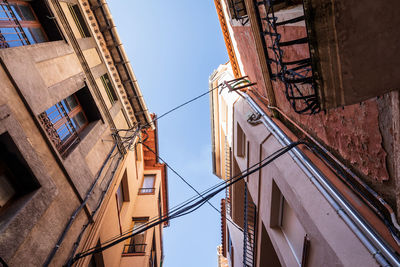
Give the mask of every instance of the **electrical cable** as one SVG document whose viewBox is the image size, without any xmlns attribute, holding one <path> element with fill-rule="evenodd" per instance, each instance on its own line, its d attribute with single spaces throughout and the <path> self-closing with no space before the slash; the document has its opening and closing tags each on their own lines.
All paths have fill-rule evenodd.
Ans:
<svg viewBox="0 0 400 267">
<path fill-rule="evenodd" d="M 245 170 L 239 173 L 235 176 L 229 179 L 228 179 L 216 184 L 216 185 L 212 186 L 205 190 L 199 193 L 203 195 L 214 190 L 220 186 L 224 185 L 228 182 L 233 180 L 249 171 L 253 168 L 254 168 L 258 165 L 262 164 L 267 158 L 266 158 L 262 160 L 261 161 L 254 164 Z M 171 213 L 183 206 L 188 204 L 200 198 L 201 196 L 196 195 L 177 205 L 173 208 L 169 210 L 169 213 Z M 123 233 L 115 236 L 114 237 L 103 242 L 103 244 L 106 244 L 121 237 L 128 233 L 129 233 L 134 229 L 132 228 L 127 230 Z M 148 223 L 150 223 L 154 220 L 158 218 L 159 218 L 159 216 L 155 216 L 148 221 Z M 271 157 L 275 154 L 280 152 L 280 150 L 277 150 L 277 151 L 270 155 Z M 146 226 L 146 224 L 145 223 L 142 227 Z M 166 217 L 166 214 L 162 215 Z"/>
<path fill-rule="evenodd" d="M 226 188 L 254 173 L 260 169 L 266 166 L 295 147 L 301 144 L 304 144 L 304 141 L 297 141 L 299 142 L 294 142 L 278 150 L 263 160 L 265 162 L 260 165 L 252 170 L 248 171 L 247 173 L 236 178 L 227 183 L 222 187 L 202 197 L 202 199 L 189 206 L 176 211 L 172 214 L 168 216 L 163 216 L 157 221 L 149 224 L 141 229 L 136 231 L 133 233 L 120 238 L 116 240 L 111 243 L 101 247 L 100 248 L 96 247 L 77 254 L 71 261 L 71 264 L 75 262 L 79 259 L 102 251 L 107 249 L 133 236 L 141 233 L 151 228 L 168 220 L 171 220 L 189 214 L 193 212 L 202 206 L 210 199 L 219 193 Z"/>
<path fill-rule="evenodd" d="M 159 223 L 161 223 L 169 219 L 173 219 L 190 213 L 200 207 L 195 207 L 200 205 L 200 206 L 204 205 L 206 201 L 214 196 L 223 190 L 227 187 L 248 176 L 265 166 L 291 149 L 296 146 L 303 143 L 302 141 L 291 143 L 291 144 L 278 150 L 263 160 L 263 161 L 267 161 L 258 167 L 237 178 L 233 179 L 227 184 L 223 187 L 209 194 L 202 199 L 193 204 L 188 207 L 184 207 L 183 209 L 176 212 L 172 215 L 168 216 L 167 217 L 163 216 Z M 140 233 L 156 225 L 155 223 L 151 223 L 142 229 L 138 230 L 134 233 L 124 237 L 108 245 L 102 247 L 101 251 L 110 247 L 111 244 L 116 244 L 130 237 Z M 85 254 L 89 253 L 93 254 L 94 253 L 101 252 L 96 250 L 96 247 L 88 250 L 77 255 L 78 258 L 88 255 Z M 191 208 L 195 208 L 194 210 L 190 211 Z"/>
<path fill-rule="evenodd" d="M 174 173 L 188 186 L 195 192 L 200 196 L 202 196 L 202 194 L 195 188 L 183 177 L 162 158 L 154 151 L 148 146 L 146 144 L 142 143 L 142 144 L 160 160 Z M 207 201 L 208 204 L 216 211 L 227 220 L 233 224 L 238 230 L 242 231 L 242 229 L 230 220 L 226 215 L 221 213 L 221 211 L 214 206 L 211 202 Z"/>
</svg>

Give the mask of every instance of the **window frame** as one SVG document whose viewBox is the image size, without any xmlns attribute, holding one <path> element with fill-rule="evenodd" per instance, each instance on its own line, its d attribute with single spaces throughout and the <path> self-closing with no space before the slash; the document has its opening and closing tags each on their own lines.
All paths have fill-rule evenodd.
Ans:
<svg viewBox="0 0 400 267">
<path fill-rule="evenodd" d="M 53 143 L 63 158 L 65 158 L 74 145 L 78 143 L 80 140 L 79 134 L 88 126 L 89 122 L 86 114 L 84 109 L 81 105 L 76 92 L 71 95 L 63 99 L 47 109 L 39 115 L 39 118 L 42 123 L 43 124 Z M 84 124 L 77 127 L 73 124 L 76 124 L 73 119 L 79 114 L 82 114 L 85 120 Z M 71 97 L 75 100 L 76 104 L 73 108 L 69 107 L 68 111 L 64 110 L 68 107 L 68 103 L 67 99 Z M 68 134 L 63 137 L 58 133 L 65 130 L 59 130 L 64 126 Z M 48 116 L 54 112 L 56 112 L 59 114 L 55 116 L 56 120 Z M 54 109 L 51 111 L 49 110 Z"/>
<path fill-rule="evenodd" d="M 128 180 L 127 174 L 127 170 L 125 170 L 119 186 L 115 193 L 116 195 L 117 206 L 118 212 L 122 212 L 121 211 L 125 203 L 130 201 L 129 195 Z"/>
<path fill-rule="evenodd" d="M 141 195 L 154 195 L 155 193 L 155 188 L 156 178 L 157 178 L 156 174 L 144 174 L 141 187 L 140 186 L 138 194 Z M 143 187 L 145 182 L 146 177 L 151 177 L 153 178 L 152 183 L 152 187 Z"/>
<path fill-rule="evenodd" d="M 115 89 L 108 74 L 106 73 L 101 76 L 100 77 L 100 81 L 101 79 L 104 88 L 106 92 L 112 106 L 118 101 L 118 97 L 116 93 Z"/>
<path fill-rule="evenodd" d="M 46 33 L 43 28 L 35 12 L 29 2 L 11 0 L 7 2 L 9 3 L 0 2 L 0 12 L 4 12 L 8 19 L 0 19 L 0 48 L 9 48 L 10 44 L 9 43 L 18 41 L 21 42 L 21 45 L 10 46 L 15 47 L 44 42 L 49 40 Z M 15 13 L 11 6 L 13 6 L 14 4 L 19 11 L 23 17 L 22 12 L 19 6 L 27 6 L 34 18 L 34 20 L 27 20 L 21 19 L 21 20 L 16 17 L 18 23 L 15 22 L 14 18 L 10 17 L 9 18 L 9 14 L 19 15 Z M 17 35 L 19 39 L 11 40 L 7 41 L 1 31 L 4 28 L 14 28 L 15 33 L 11 33 Z M 43 40 L 39 40 L 36 35 L 32 33 L 31 28 L 35 28 L 39 29 L 43 37 Z M 26 30 L 28 30 L 32 40 L 28 39 Z M 22 27 L 22 32 L 19 32 L 19 27 Z M 10 33 L 3 33 L 6 34 L 10 34 Z M 7 8 L 4 7 L 7 6 Z"/>
<path fill-rule="evenodd" d="M 238 122 L 237 121 L 236 134 L 236 154 L 237 156 L 242 158 L 246 157 L 246 135 L 245 133 Z"/>
<path fill-rule="evenodd" d="M 307 261 L 310 242 L 307 233 L 289 202 L 287 200 L 276 183 L 274 178 L 272 181 L 271 194 L 271 201 L 270 228 L 281 233 L 283 241 L 287 245 L 290 250 L 294 260 L 296 261 L 299 266 L 304 266 L 303 263 Z M 292 215 L 296 221 L 295 220 L 296 227 L 300 226 L 304 233 L 303 238 L 302 247 L 296 247 L 299 245 L 293 238 L 293 236 L 289 236 L 290 232 L 286 230 L 284 223 L 285 219 L 284 216 L 288 214 L 287 211 L 290 210 Z"/>
<path fill-rule="evenodd" d="M 147 230 L 143 232 L 128 239 L 127 240 L 124 244 L 123 250 L 122 252 L 122 256 L 140 256 L 145 255 L 147 246 L 146 240 L 147 238 Z M 148 223 L 149 219 L 149 217 L 134 217 L 133 216 L 130 231 L 131 229 L 132 233 L 137 229 L 136 226 L 139 223 L 144 223 L 140 225 L 142 225 Z M 141 246 L 143 248 L 139 251 L 131 251 L 129 248 L 126 252 L 126 247 L 131 248 L 129 247 L 136 246 L 136 245 Z M 139 235 L 142 236 L 143 243 L 141 243 L 135 244 L 136 237 L 137 239 Z"/>
<path fill-rule="evenodd" d="M 85 38 L 92 37 L 92 35 L 88 25 L 84 17 L 83 13 L 80 8 L 78 4 L 74 4 L 68 3 L 67 5 L 71 15 L 79 32 L 81 36 L 81 38 Z"/>
</svg>

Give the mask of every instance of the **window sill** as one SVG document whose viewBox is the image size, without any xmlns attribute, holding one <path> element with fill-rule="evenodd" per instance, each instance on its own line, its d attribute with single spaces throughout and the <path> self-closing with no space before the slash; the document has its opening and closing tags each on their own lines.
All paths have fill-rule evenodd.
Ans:
<svg viewBox="0 0 400 267">
<path fill-rule="evenodd" d="M 146 253 L 144 252 L 139 252 L 135 253 L 122 253 L 122 257 L 130 257 L 141 256 L 145 256 Z"/>
<path fill-rule="evenodd" d="M 147 193 L 143 193 L 139 192 L 138 195 L 155 195 L 155 192 Z"/>
</svg>

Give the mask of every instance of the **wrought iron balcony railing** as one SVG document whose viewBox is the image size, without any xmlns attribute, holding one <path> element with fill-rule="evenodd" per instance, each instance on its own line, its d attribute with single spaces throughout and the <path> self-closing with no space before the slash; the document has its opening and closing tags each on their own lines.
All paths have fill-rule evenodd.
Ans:
<svg viewBox="0 0 400 267">
<path fill-rule="evenodd" d="M 246 9 L 244 0 L 228 0 L 228 4 L 230 9 L 231 16 L 234 20 L 235 19 L 239 20 L 242 25 L 245 25 L 249 20 Z"/>
<path fill-rule="evenodd" d="M 256 210 L 256 206 L 250 199 L 248 194 L 249 194 L 247 187 L 247 183 L 245 183 L 244 198 L 244 227 L 243 236 L 244 234 L 243 243 L 243 266 L 248 267 L 254 267 L 256 264 L 255 257 L 254 259 L 256 248 L 256 221 L 257 215 Z"/>
<path fill-rule="evenodd" d="M 123 254 L 138 253 L 144 253 L 146 248 L 146 244 L 126 244 L 124 245 Z"/>
<path fill-rule="evenodd" d="M 8 26 L 5 28 L 1 27 L 0 32 L 0 48 L 6 48 L 16 46 L 25 45 L 29 45 L 30 41 L 27 36 L 16 15 L 13 8 L 7 0 L 2 0 L 0 3 L 0 25 L 6 24 Z"/>
<path fill-rule="evenodd" d="M 296 113 L 303 114 L 313 114 L 317 113 L 321 110 L 316 81 L 316 74 L 313 67 L 310 49 L 308 31 L 305 23 L 304 8 L 302 8 L 303 14 L 297 17 L 284 20 L 278 15 L 282 11 L 276 12 L 275 7 L 282 7 L 282 0 L 254 0 L 256 13 L 265 55 L 267 59 L 269 72 L 271 79 L 283 83 L 285 88 L 285 95 L 291 106 Z M 295 40 L 287 40 L 286 32 L 283 28 L 295 23 L 298 24 L 304 22 L 304 30 L 301 32 L 304 36 L 296 36 L 300 31 L 297 31 Z"/>
<path fill-rule="evenodd" d="M 139 194 L 153 194 L 155 190 L 155 188 L 140 188 L 139 190 Z"/>
<path fill-rule="evenodd" d="M 80 142 L 80 138 L 70 118 L 62 105 L 59 105 L 59 112 L 58 117 L 65 118 L 65 123 L 60 126 L 56 127 L 51 120 L 46 112 L 41 113 L 38 117 L 46 132 L 49 138 L 61 155 L 63 157 L 65 157 L 70 148 L 71 148 L 75 145 Z M 63 133 L 62 137 L 59 133 Z"/>
</svg>

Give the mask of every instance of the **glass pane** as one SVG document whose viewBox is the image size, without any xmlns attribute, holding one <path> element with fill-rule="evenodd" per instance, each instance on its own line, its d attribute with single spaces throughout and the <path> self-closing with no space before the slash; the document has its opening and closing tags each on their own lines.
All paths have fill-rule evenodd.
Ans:
<svg viewBox="0 0 400 267">
<path fill-rule="evenodd" d="M 28 39 L 30 44 L 34 44 L 37 43 L 34 37 L 31 33 L 30 29 L 25 27 L 23 29 L 25 34 L 26 34 L 27 39 Z"/>
<path fill-rule="evenodd" d="M 152 176 L 144 176 L 144 180 L 142 188 L 153 188 L 154 184 L 154 178 L 156 177 Z"/>
<path fill-rule="evenodd" d="M 44 34 L 43 33 L 42 29 L 40 27 L 37 27 L 33 28 L 29 28 L 29 31 L 27 30 L 25 30 L 25 32 L 29 32 L 32 35 L 34 40 L 35 40 L 35 43 L 39 43 L 47 41 L 47 40 Z M 33 43 L 32 41 L 31 43 Z"/>
<path fill-rule="evenodd" d="M 57 129 L 57 132 L 61 140 L 63 141 L 67 139 L 71 136 L 72 132 L 73 132 L 70 125 L 69 126 L 67 122 Z"/>
<path fill-rule="evenodd" d="M 19 9 L 20 9 L 20 13 L 21 13 L 24 20 L 29 21 L 34 21 L 36 20 L 34 15 L 32 11 L 29 6 L 25 5 L 18 5 Z"/>
<path fill-rule="evenodd" d="M 120 185 L 116 193 L 117 193 L 117 196 L 118 206 L 119 209 L 120 211 L 123 203 L 123 198 L 122 185 Z"/>
<path fill-rule="evenodd" d="M 17 19 L 21 21 L 23 17 L 17 5 L 18 4 L 11 4 L 11 8 L 13 12 Z"/>
<path fill-rule="evenodd" d="M 68 112 L 72 110 L 73 109 L 78 106 L 78 103 L 73 95 L 70 96 L 65 99 L 65 103 L 67 111 Z"/>
<path fill-rule="evenodd" d="M 9 20 L 9 11 L 8 7 L 4 4 L 1 4 L 0 2 L 0 20 Z"/>
<path fill-rule="evenodd" d="M 20 37 L 20 32 L 15 28 L 0 28 L 0 40 L 1 48 L 15 47 L 24 45 L 25 42 L 24 41 L 22 37 L 21 35 Z"/>
<path fill-rule="evenodd" d="M 83 113 L 81 112 L 80 111 L 77 115 L 72 118 L 73 124 L 74 122 L 74 127 L 77 129 L 81 128 L 83 126 L 87 123 L 87 121 Z"/>
<path fill-rule="evenodd" d="M 58 108 L 57 107 L 58 104 L 51 107 L 47 110 L 46 109 L 46 114 L 50 120 L 52 124 L 54 124 L 59 120 L 62 118 L 62 114 L 60 113 Z"/>
</svg>

